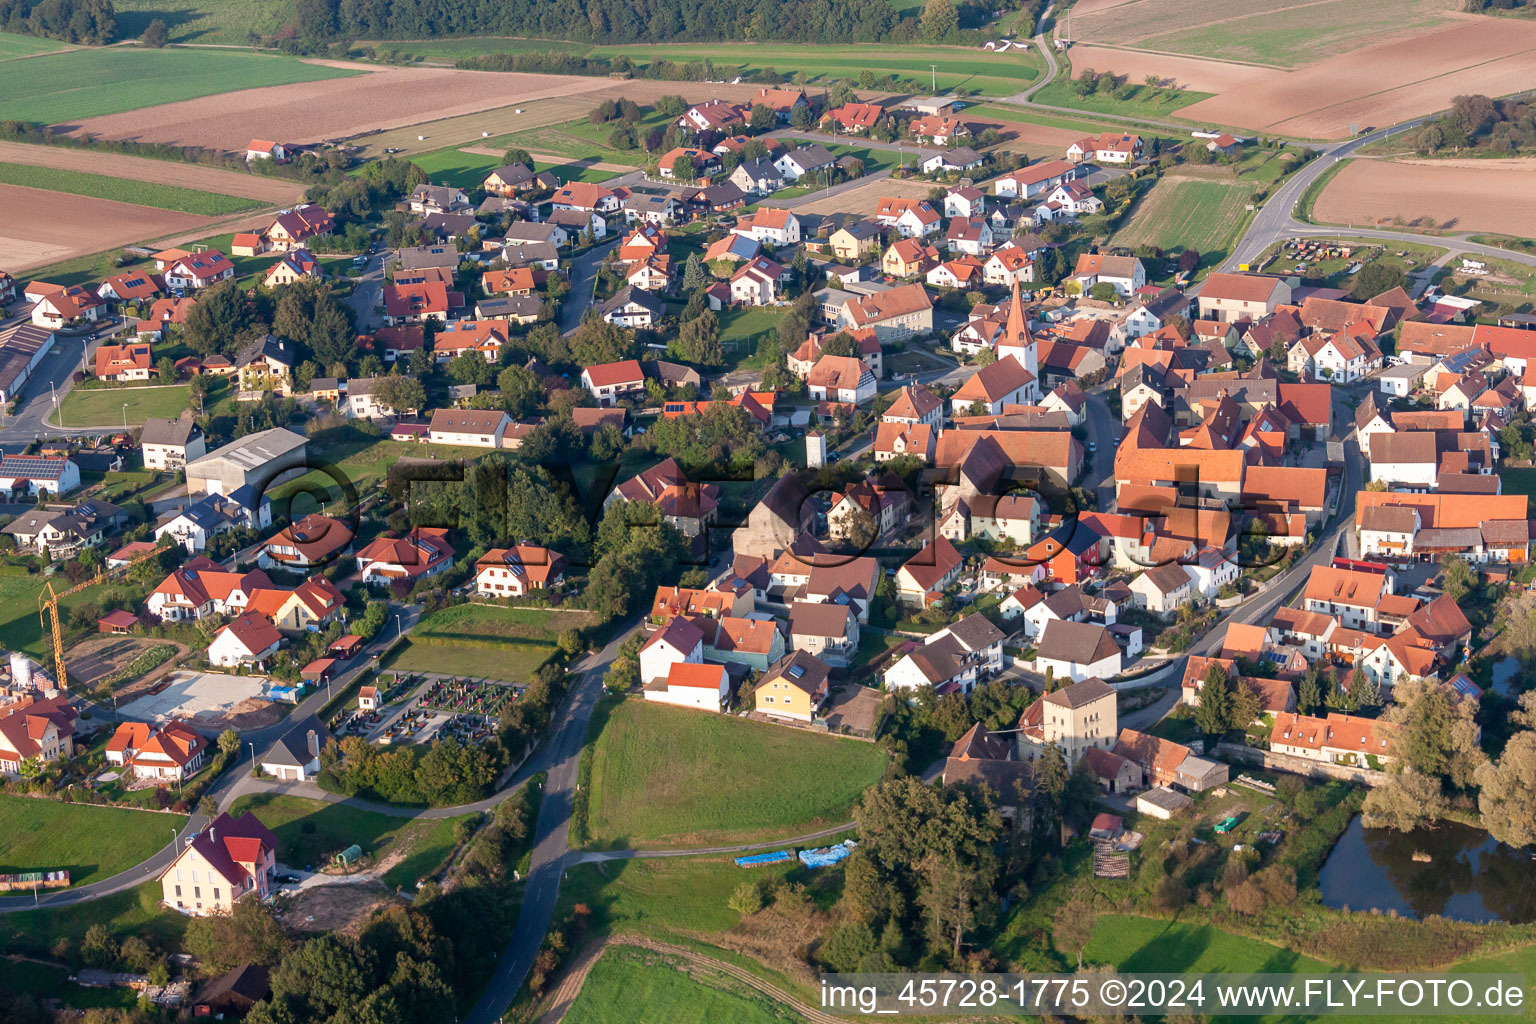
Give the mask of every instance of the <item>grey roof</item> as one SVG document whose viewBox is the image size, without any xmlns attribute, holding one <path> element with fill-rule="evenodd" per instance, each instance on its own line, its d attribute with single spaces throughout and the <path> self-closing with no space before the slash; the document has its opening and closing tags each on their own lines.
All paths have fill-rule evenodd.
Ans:
<svg viewBox="0 0 1536 1024">
<path fill-rule="evenodd" d="M 1099 624 L 1064 620 L 1050 620 L 1046 625 L 1037 648 L 1037 655 L 1043 658 L 1080 665 L 1088 665 L 1119 653 L 1119 648 L 1106 628 Z"/>
<path fill-rule="evenodd" d="M 664 311 L 664 304 L 661 299 L 645 289 L 640 289 L 627 285 L 601 306 L 601 314 L 605 316 L 630 304 L 637 305 L 647 310 L 653 316 L 658 316 Z"/>
<path fill-rule="evenodd" d="M 982 157 L 976 150 L 970 147 L 959 147 L 939 154 L 943 159 L 945 165 L 961 167 L 982 161 Z"/>
<path fill-rule="evenodd" d="M 269 333 L 263 337 L 247 343 L 238 353 L 235 359 L 235 366 L 242 367 L 249 365 L 260 359 L 270 359 L 289 367 L 296 365 L 295 349 L 289 349 L 285 341 Z"/>
<path fill-rule="evenodd" d="M 1367 507 L 1361 510 L 1359 524 L 1361 529 L 1370 531 L 1409 534 L 1414 533 L 1416 518 L 1414 509 L 1407 506 L 1380 505 Z"/>
<path fill-rule="evenodd" d="M 527 266 L 537 262 L 558 261 L 559 255 L 557 248 L 551 243 L 546 241 L 520 242 L 509 240 L 502 252 L 502 257 L 509 267 Z"/>
<path fill-rule="evenodd" d="M 481 299 L 476 302 L 476 312 L 481 318 L 490 319 L 515 315 L 520 316 L 537 316 L 543 308 L 543 301 L 534 295 L 517 295 L 515 296 L 498 296 Z"/>
<path fill-rule="evenodd" d="M 455 246 L 441 245 L 426 245 L 422 246 L 403 248 L 399 250 L 399 261 L 401 269 L 409 270 L 435 268 L 455 269 L 459 262 L 459 254 Z"/>
<path fill-rule="evenodd" d="M 763 158 L 753 158 L 742 162 L 737 169 L 744 170 L 753 180 L 768 179 L 782 180 L 783 175 L 770 160 Z"/>
<path fill-rule="evenodd" d="M 552 219 L 551 222 L 519 222 L 511 224 L 505 233 L 505 240 L 507 245 L 511 245 L 521 242 L 549 242 L 559 226 Z"/>
<path fill-rule="evenodd" d="M 262 763 L 289 766 L 304 766 L 315 758 L 330 738 L 328 731 L 315 715 L 310 715 L 292 725 L 268 750 L 262 758 Z M 315 742 L 311 750 L 311 733 Z"/>
<path fill-rule="evenodd" d="M 814 694 L 823 686 L 829 674 L 829 668 L 812 654 L 804 651 L 795 651 L 776 662 L 765 671 L 759 681 L 759 687 L 766 681 L 780 678 L 809 694 Z"/>
<path fill-rule="evenodd" d="M 1176 812 L 1193 804 L 1192 798 L 1165 787 L 1159 786 L 1147 790 L 1137 795 L 1136 800 L 1146 802 L 1170 812 Z"/>
<path fill-rule="evenodd" d="M 795 601 L 791 607 L 789 615 L 790 631 L 792 635 L 801 635 L 842 638 L 848 635 L 848 624 L 855 611 L 850 605 Z"/>
<path fill-rule="evenodd" d="M 223 466 L 231 466 L 248 473 L 307 445 L 308 439 L 287 429 L 278 427 L 248 435 L 238 439 L 188 464 L 186 468 L 188 477 L 199 476 L 202 471 L 214 471 Z"/>
<path fill-rule="evenodd" d="M 1114 696 L 1117 691 L 1098 677 L 1091 677 L 1062 688 L 1046 695 L 1043 699 L 1051 703 L 1071 709 L 1079 708 L 1107 696 Z"/>
<path fill-rule="evenodd" d="M 785 156 L 793 158 L 795 163 L 799 166 L 806 169 L 821 167 L 836 162 L 833 154 L 822 145 L 814 143 L 807 146 L 801 146 Z"/>
<path fill-rule="evenodd" d="M 973 613 L 950 625 L 947 630 L 958 639 L 971 651 L 980 650 L 1002 642 L 1005 635 L 982 614 Z"/>
<path fill-rule="evenodd" d="M 196 435 L 201 433 L 189 411 L 184 411 L 178 418 L 147 418 L 140 436 L 140 444 L 160 444 L 178 446 L 184 446 Z"/>
</svg>

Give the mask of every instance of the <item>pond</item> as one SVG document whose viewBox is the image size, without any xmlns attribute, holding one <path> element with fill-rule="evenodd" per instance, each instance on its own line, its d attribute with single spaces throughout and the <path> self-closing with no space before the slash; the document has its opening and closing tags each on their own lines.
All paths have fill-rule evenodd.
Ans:
<svg viewBox="0 0 1536 1024">
<path fill-rule="evenodd" d="M 1357 814 L 1322 867 L 1319 884 L 1325 905 L 1356 910 L 1395 910 L 1401 915 L 1419 918 L 1435 915 L 1459 921 L 1528 923 L 1536 919 L 1536 895 L 1529 883 L 1533 867 L 1531 850 L 1515 850 L 1494 841 L 1485 831 L 1449 822 L 1407 833 L 1386 829 L 1366 829 Z M 1415 854 L 1428 855 L 1429 860 L 1414 860 Z"/>
</svg>

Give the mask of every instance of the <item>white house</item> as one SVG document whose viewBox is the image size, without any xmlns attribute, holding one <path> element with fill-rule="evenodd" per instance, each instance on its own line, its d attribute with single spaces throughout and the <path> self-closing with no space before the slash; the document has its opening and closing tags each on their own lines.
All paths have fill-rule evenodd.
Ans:
<svg viewBox="0 0 1536 1024">
<path fill-rule="evenodd" d="M 870 367 L 859 358 L 851 356 L 822 356 L 811 370 L 806 379 L 810 397 L 815 400 L 861 405 L 874 399 L 878 384 Z"/>
<path fill-rule="evenodd" d="M 207 651 L 209 664 L 224 667 L 264 667 L 265 661 L 278 651 L 283 638 L 274 625 L 265 616 L 254 613 L 246 613 L 222 627 L 209 644 Z"/>
<path fill-rule="evenodd" d="M 502 410 L 451 409 L 436 409 L 429 426 L 428 439 L 431 443 L 440 444 L 494 448 L 501 447 L 503 435 L 511 425 L 511 418 Z"/>
<path fill-rule="evenodd" d="M 640 674 L 642 683 L 647 685 L 659 680 L 666 680 L 673 665 L 680 663 L 703 664 L 703 635 L 699 628 L 681 617 L 674 617 L 665 626 L 654 633 L 640 649 Z"/>
<path fill-rule="evenodd" d="M 643 691 L 645 700 L 717 713 L 723 711 L 729 700 L 730 688 L 729 678 L 724 665 L 696 663 L 683 661 L 671 663 L 664 677 L 646 685 Z"/>
<path fill-rule="evenodd" d="M 1146 284 L 1145 268 L 1138 258 L 1090 253 L 1085 253 L 1079 256 L 1073 276 L 1080 283 L 1085 295 L 1097 284 L 1106 283 L 1112 286 L 1120 298 L 1128 298 Z"/>
<path fill-rule="evenodd" d="M 794 181 L 811 174 L 830 168 L 835 162 L 833 155 L 824 147 L 818 144 L 812 144 L 791 150 L 778 157 L 775 161 L 775 166 L 785 179 Z"/>
<path fill-rule="evenodd" d="M 885 672 L 883 680 L 888 691 L 910 690 L 927 685 L 942 693 L 955 692 L 970 693 L 976 685 L 989 679 L 1001 671 L 1004 665 L 1002 650 L 1004 634 L 981 614 L 972 614 L 931 635 L 921 647 L 904 656 Z"/>
<path fill-rule="evenodd" d="M 1035 671 L 1052 674 L 1055 678 L 1079 681 L 1092 677 L 1107 679 L 1119 674 L 1122 667 L 1122 651 L 1107 627 L 1093 622 L 1080 622 L 1058 619 L 1047 622 L 1039 640 L 1035 662 Z"/>
<path fill-rule="evenodd" d="M 957 186 L 946 192 L 944 215 L 950 217 L 980 218 L 985 213 L 985 192 L 974 186 Z"/>
</svg>

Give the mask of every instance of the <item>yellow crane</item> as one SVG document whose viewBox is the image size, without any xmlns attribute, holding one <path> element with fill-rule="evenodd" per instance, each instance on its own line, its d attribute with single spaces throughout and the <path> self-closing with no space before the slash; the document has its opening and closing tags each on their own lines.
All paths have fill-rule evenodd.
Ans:
<svg viewBox="0 0 1536 1024">
<path fill-rule="evenodd" d="M 62 689 L 68 689 L 65 667 L 63 641 L 57 610 L 59 596 L 55 592 L 51 582 L 45 582 L 44 590 L 39 595 L 40 620 L 45 633 L 51 628 L 55 668 L 55 677 L 57 685 Z"/>
<path fill-rule="evenodd" d="M 99 564 L 95 576 L 77 584 L 61 593 L 56 593 L 50 581 L 45 582 L 44 590 L 39 594 L 39 611 L 42 628 L 45 634 L 51 631 L 56 681 L 60 689 L 68 689 L 64 654 L 63 637 L 58 614 L 58 603 L 60 599 L 105 581 L 111 576 L 129 569 L 140 561 L 157 555 L 159 551 L 153 551 L 137 557 L 111 570 L 107 570 L 104 564 Z"/>
</svg>

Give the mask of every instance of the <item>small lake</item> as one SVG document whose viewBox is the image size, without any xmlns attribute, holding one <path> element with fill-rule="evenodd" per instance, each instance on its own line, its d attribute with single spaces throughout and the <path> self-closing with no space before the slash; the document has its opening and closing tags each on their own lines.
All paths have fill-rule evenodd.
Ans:
<svg viewBox="0 0 1536 1024">
<path fill-rule="evenodd" d="M 1515 850 L 1494 841 L 1485 831 L 1454 823 L 1442 823 L 1434 828 L 1405 833 L 1387 829 L 1366 829 L 1357 814 L 1321 868 L 1319 883 L 1323 901 L 1327 906 L 1357 910 L 1394 910 L 1404 916 L 1420 918 L 1436 915 L 1460 921 L 1528 923 L 1536 919 L 1536 888 L 1530 883 L 1536 867 L 1530 850 Z M 1415 851 L 1431 856 L 1428 862 L 1413 860 Z"/>
</svg>

